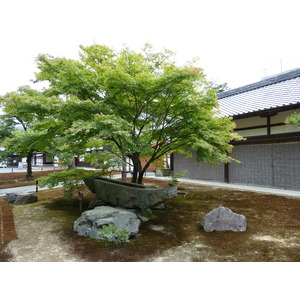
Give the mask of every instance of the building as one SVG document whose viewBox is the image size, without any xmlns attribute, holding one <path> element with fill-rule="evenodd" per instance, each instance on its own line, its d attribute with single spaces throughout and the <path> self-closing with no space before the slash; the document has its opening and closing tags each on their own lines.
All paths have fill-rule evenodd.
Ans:
<svg viewBox="0 0 300 300">
<path fill-rule="evenodd" d="M 300 113 L 300 68 L 261 80 L 262 81 L 218 94 L 221 116 L 231 116 L 236 124 L 236 131 L 247 140 L 235 142 L 231 156 L 240 161 L 240 165 L 236 163 L 222 164 L 216 168 L 207 163 L 197 163 L 194 157 L 186 159 L 184 155 L 174 154 L 174 172 L 188 170 L 185 177 L 196 179 L 242 184 L 289 189 L 300 189 L 300 128 L 284 124 L 285 118 L 295 112 Z"/>
</svg>

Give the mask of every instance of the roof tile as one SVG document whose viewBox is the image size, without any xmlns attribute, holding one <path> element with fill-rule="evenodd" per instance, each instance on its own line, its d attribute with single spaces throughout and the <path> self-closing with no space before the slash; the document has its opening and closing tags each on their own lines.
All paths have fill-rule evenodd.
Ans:
<svg viewBox="0 0 300 300">
<path fill-rule="evenodd" d="M 258 111 L 281 107 L 293 104 L 300 104 L 300 69 L 297 69 L 256 83 L 222 93 L 218 94 L 219 100 L 219 104 L 220 116 L 235 116 Z"/>
</svg>

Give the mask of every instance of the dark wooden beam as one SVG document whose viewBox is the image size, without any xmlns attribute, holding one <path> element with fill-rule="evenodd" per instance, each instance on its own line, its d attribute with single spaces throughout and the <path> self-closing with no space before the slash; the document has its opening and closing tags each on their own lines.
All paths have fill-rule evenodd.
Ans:
<svg viewBox="0 0 300 300">
<path fill-rule="evenodd" d="M 235 131 L 250 130 L 256 129 L 267 128 L 267 125 L 258 125 L 260 126 L 255 126 L 240 128 L 235 129 Z M 270 127 L 273 127 L 287 125 L 284 123 L 273 123 L 275 124 L 270 124 Z"/>
<path fill-rule="evenodd" d="M 294 132 L 292 133 L 276 134 L 272 135 L 256 136 L 251 137 L 247 137 L 246 139 L 247 140 L 234 142 L 231 144 L 236 145 L 253 144 L 270 143 L 286 142 L 293 141 L 300 141 L 300 132 Z"/>
</svg>

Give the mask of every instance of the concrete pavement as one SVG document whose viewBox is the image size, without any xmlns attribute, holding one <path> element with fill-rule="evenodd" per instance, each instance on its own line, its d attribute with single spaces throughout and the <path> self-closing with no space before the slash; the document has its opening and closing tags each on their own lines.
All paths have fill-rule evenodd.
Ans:
<svg viewBox="0 0 300 300">
<path fill-rule="evenodd" d="M 201 185 L 212 186 L 237 190 L 241 190 L 254 192 L 278 195 L 295 197 L 300 198 L 300 190 L 289 190 L 273 188 L 262 187 L 258 186 L 254 186 L 238 184 L 230 184 L 219 182 L 213 182 L 200 180 L 186 179 L 182 179 L 184 178 L 178 180 L 181 182 L 183 182 L 197 184 Z"/>
</svg>

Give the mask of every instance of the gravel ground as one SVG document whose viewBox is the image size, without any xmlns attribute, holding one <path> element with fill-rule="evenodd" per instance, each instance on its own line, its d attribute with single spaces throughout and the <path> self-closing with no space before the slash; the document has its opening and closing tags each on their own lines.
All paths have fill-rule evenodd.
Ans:
<svg viewBox="0 0 300 300">
<path fill-rule="evenodd" d="M 63 243 L 59 233 L 60 223 L 59 213 L 57 217 L 53 217 L 50 223 L 49 220 L 43 218 L 45 208 L 28 204 L 28 205 L 13 209 L 14 211 L 15 229 L 17 233 L 18 239 L 15 240 L 8 243 L 4 251 L 11 256 L 10 261 L 15 262 L 79 262 L 84 260 L 71 253 L 68 243 Z"/>
<path fill-rule="evenodd" d="M 44 218 L 45 212 L 45 208 L 41 206 L 36 206 L 29 204 L 28 205 L 14 208 L 15 229 L 17 233 L 18 239 L 9 242 L 4 250 L 4 254 L 8 255 L 11 262 L 84 262 L 85 260 L 75 254 L 69 242 L 64 243 L 60 231 L 60 225 L 61 219 L 59 214 L 50 221 Z M 177 247 L 169 249 L 154 256 L 150 256 L 147 261 L 158 262 L 188 262 L 193 261 L 193 257 L 196 252 L 199 257 L 199 248 L 203 248 L 203 250 L 207 250 L 207 246 L 200 243 L 196 240 Z M 153 226 L 152 230 L 159 232 L 165 229 L 158 226 Z M 204 251 L 204 257 L 207 256 L 208 252 Z"/>
</svg>

